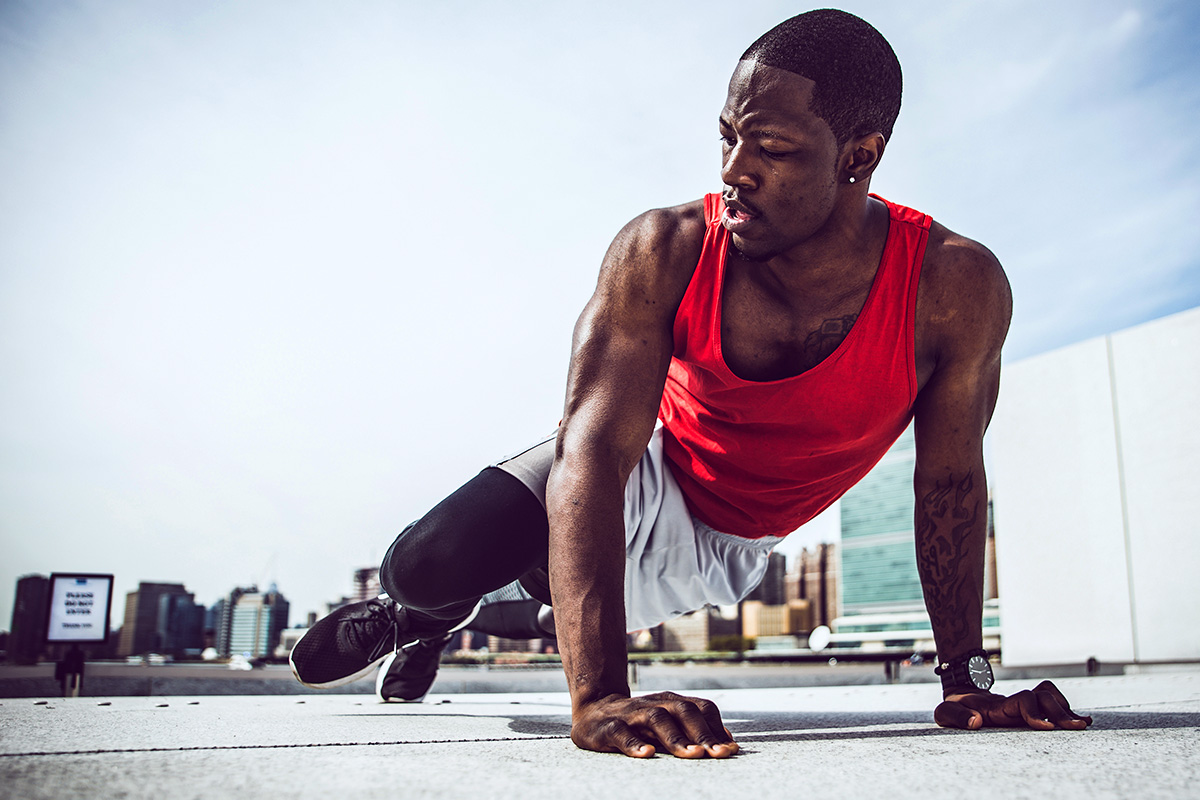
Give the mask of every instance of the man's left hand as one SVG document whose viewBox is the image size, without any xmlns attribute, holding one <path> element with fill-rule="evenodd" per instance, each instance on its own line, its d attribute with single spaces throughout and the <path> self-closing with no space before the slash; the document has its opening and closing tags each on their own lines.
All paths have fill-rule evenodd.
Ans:
<svg viewBox="0 0 1200 800">
<path fill-rule="evenodd" d="M 1074 713 L 1065 697 L 1051 681 L 1044 681 L 1032 690 L 1026 690 L 1007 696 L 986 692 L 951 694 L 934 710 L 934 719 L 939 726 L 975 730 L 984 727 L 1026 727 L 1036 730 L 1068 729 L 1081 730 L 1092 724 L 1092 718 Z"/>
</svg>

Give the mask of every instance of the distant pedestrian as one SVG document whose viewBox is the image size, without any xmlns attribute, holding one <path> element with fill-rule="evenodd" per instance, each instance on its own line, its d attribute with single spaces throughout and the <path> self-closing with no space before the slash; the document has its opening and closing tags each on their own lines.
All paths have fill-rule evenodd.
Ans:
<svg viewBox="0 0 1200 800">
<path fill-rule="evenodd" d="M 77 645 L 73 645 L 61 661 L 56 664 L 55 677 L 60 684 L 64 697 L 78 697 L 82 692 L 82 688 L 85 665 L 84 653 Z"/>
</svg>

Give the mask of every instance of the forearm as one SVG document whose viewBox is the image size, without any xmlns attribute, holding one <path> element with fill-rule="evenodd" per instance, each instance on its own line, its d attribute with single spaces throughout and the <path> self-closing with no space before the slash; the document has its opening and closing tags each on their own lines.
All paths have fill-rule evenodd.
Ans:
<svg viewBox="0 0 1200 800">
<path fill-rule="evenodd" d="M 982 646 L 982 608 L 987 519 L 986 483 L 982 463 L 979 462 L 961 471 L 947 471 L 941 475 L 917 475 L 915 481 L 916 502 L 915 515 L 915 532 L 917 565 L 940 660 L 945 661 Z"/>
<path fill-rule="evenodd" d="M 623 482 L 616 467 L 606 469 L 594 463 L 583 464 L 560 461 L 552 472 L 547 494 L 550 529 L 549 553 L 551 590 L 554 601 L 557 636 L 573 707 L 615 694 L 628 696 L 624 595 L 624 561 Z"/>
</svg>

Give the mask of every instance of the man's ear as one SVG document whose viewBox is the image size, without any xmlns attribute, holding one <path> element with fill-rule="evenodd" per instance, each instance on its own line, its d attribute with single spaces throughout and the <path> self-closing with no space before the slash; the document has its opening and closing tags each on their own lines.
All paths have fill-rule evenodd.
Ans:
<svg viewBox="0 0 1200 800">
<path fill-rule="evenodd" d="M 843 146 L 841 174 L 851 183 L 865 182 L 873 173 L 881 158 L 886 147 L 886 140 L 881 132 L 876 131 L 851 140 Z"/>
</svg>

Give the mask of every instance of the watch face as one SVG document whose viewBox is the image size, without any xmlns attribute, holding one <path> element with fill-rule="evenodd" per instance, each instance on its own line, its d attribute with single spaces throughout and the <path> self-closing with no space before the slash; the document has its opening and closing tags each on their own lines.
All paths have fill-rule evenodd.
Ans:
<svg viewBox="0 0 1200 800">
<path fill-rule="evenodd" d="M 986 690 L 990 688 L 994 683 L 994 679 L 992 671 L 987 659 L 982 656 L 977 655 L 971 657 L 967 663 L 967 667 L 968 675 L 972 683 L 978 688 Z"/>
</svg>

